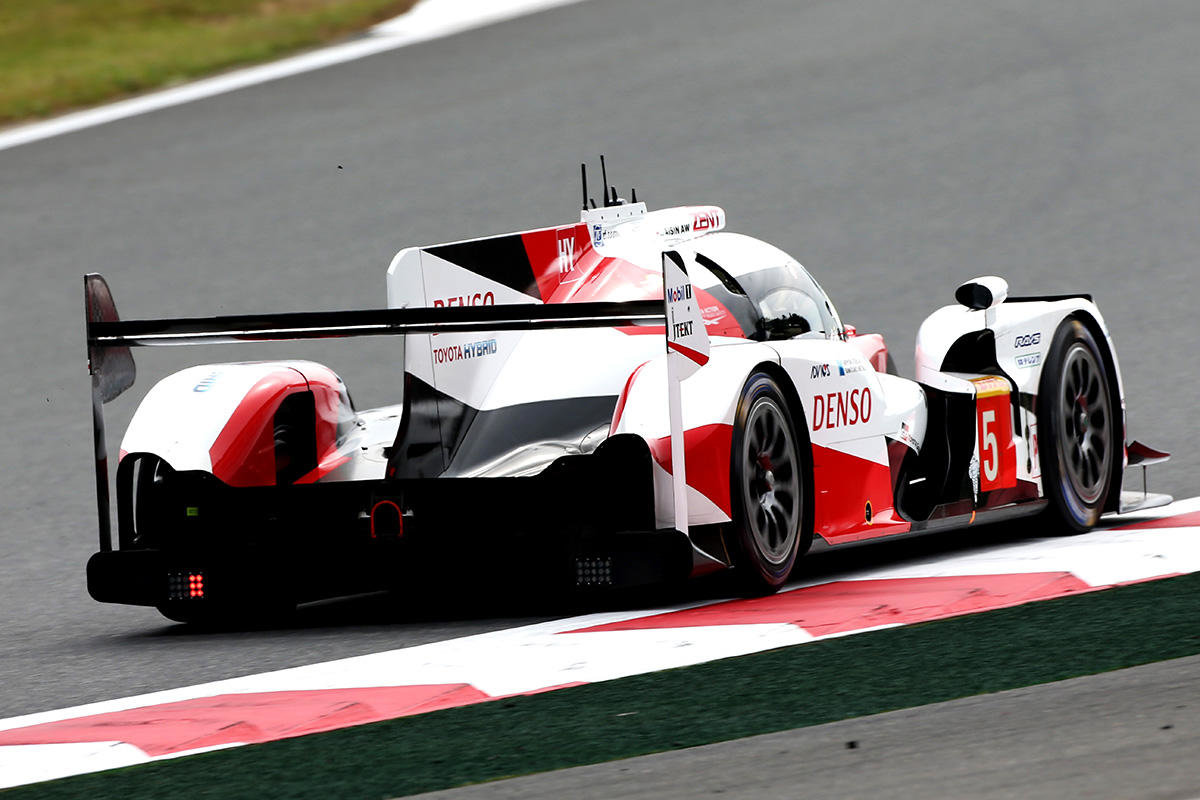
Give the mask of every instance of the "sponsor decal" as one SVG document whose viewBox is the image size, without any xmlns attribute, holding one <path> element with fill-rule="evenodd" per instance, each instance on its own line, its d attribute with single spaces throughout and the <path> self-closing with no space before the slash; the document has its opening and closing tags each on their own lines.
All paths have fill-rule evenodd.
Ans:
<svg viewBox="0 0 1200 800">
<path fill-rule="evenodd" d="M 201 393 L 206 392 L 214 385 L 220 374 L 220 371 L 213 371 L 198 382 L 193 388 L 193 392 Z"/>
<path fill-rule="evenodd" d="M 433 359 L 436 364 L 440 364 L 464 361 L 487 356 L 494 355 L 498 350 L 496 338 L 462 344 L 433 348 Z"/>
<path fill-rule="evenodd" d="M 869 367 L 865 361 L 856 359 L 845 361 L 837 361 L 839 375 L 846 375 L 855 373 L 868 371 Z"/>
<path fill-rule="evenodd" d="M 1030 354 L 1017 355 L 1015 359 L 1016 365 L 1020 368 L 1032 368 L 1038 366 L 1041 362 L 1041 353 L 1034 353 Z"/>
<path fill-rule="evenodd" d="M 898 437 L 900 441 L 908 446 L 916 452 L 920 452 L 922 445 L 922 441 L 914 436 L 910 424 L 906 421 L 902 422 Z"/>
<path fill-rule="evenodd" d="M 474 306 L 487 305 L 495 305 L 495 298 L 493 292 L 488 291 L 484 293 L 478 293 L 457 296 L 434 300 L 433 307 L 437 308 L 444 307 Z"/>
<path fill-rule="evenodd" d="M 721 326 L 724 322 L 726 315 L 722 307 L 718 305 L 703 307 L 701 311 L 703 321 L 706 327 L 712 327 Z"/>
<path fill-rule="evenodd" d="M 1041 475 L 1040 468 L 1040 459 L 1038 441 L 1037 423 L 1035 421 L 1028 423 L 1026 432 L 1027 448 L 1027 472 L 1032 479 L 1040 479 Z"/>
<path fill-rule="evenodd" d="M 692 224 L 692 228 L 698 232 L 708 230 L 716 229 L 722 226 L 721 214 L 714 210 L 695 214 Z"/>
<path fill-rule="evenodd" d="M 810 372 L 810 379 L 830 377 L 834 375 L 843 376 L 870 370 L 867 362 L 857 359 L 843 361 L 839 360 L 832 363 L 818 364 L 812 366 Z"/>
<path fill-rule="evenodd" d="M 1015 336 L 1014 345 L 1015 348 L 1022 348 L 1034 346 L 1040 344 L 1041 338 L 1041 331 L 1028 334 Z"/>
<path fill-rule="evenodd" d="M 689 282 L 677 287 L 667 287 L 667 299 L 669 303 L 677 303 L 692 299 L 692 286 Z M 672 339 L 677 340 L 687 336 L 691 336 L 693 331 L 693 321 L 688 320 L 679 322 L 672 322 Z"/>
<path fill-rule="evenodd" d="M 858 425 L 869 421 L 872 413 L 873 403 L 870 388 L 852 389 L 813 396 L 813 431 Z"/>
<path fill-rule="evenodd" d="M 692 228 L 691 223 L 685 223 L 669 226 L 663 230 L 662 234 L 669 237 L 674 236 L 679 236 L 691 232 Z"/>
<path fill-rule="evenodd" d="M 591 227 L 592 243 L 594 247 L 599 247 L 608 242 L 619 237 L 619 231 L 614 228 L 607 228 L 599 223 L 593 223 Z"/>
<path fill-rule="evenodd" d="M 580 274 L 575 268 L 576 262 L 574 228 L 559 230 L 557 244 L 559 280 L 560 284 L 576 282 L 580 279 Z"/>
<path fill-rule="evenodd" d="M 692 297 L 692 287 L 689 282 L 678 287 L 670 287 L 667 291 L 667 298 L 668 302 L 675 303 L 685 300 L 690 300 Z"/>
</svg>

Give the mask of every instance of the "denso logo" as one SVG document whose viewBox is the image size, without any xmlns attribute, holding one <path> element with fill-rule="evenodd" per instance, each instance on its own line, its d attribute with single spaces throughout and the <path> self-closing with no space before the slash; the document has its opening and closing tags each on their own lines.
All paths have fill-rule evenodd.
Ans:
<svg viewBox="0 0 1200 800">
<path fill-rule="evenodd" d="M 693 221 L 692 226 L 695 231 L 702 231 L 720 227 L 721 223 L 721 218 L 719 213 L 715 211 L 711 211 L 695 214 Z"/>
<path fill-rule="evenodd" d="M 1014 343 L 1014 348 L 1023 348 L 1038 345 L 1041 340 L 1041 332 L 1036 332 L 1031 334 L 1021 335 L 1016 336 Z"/>
<path fill-rule="evenodd" d="M 487 305 L 495 305 L 495 298 L 493 293 L 489 291 L 485 293 L 477 293 L 470 295 L 464 295 L 442 299 L 435 299 L 432 306 L 436 308 L 445 307 L 472 306 Z"/>
<path fill-rule="evenodd" d="M 812 431 L 857 425 L 868 422 L 871 416 L 873 403 L 869 387 L 814 396 Z"/>
</svg>

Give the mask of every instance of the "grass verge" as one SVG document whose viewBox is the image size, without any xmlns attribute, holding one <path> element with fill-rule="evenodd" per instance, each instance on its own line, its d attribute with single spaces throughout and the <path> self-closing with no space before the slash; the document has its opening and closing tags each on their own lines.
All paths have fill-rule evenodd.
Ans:
<svg viewBox="0 0 1200 800">
<path fill-rule="evenodd" d="M 14 789 L 4 798 L 121 798 L 175 796 L 193 798 L 367 798 L 392 797 L 493 779 L 738 738 L 1036 684 L 1200 653 L 1200 578 L 1199 574 L 919 625 L 842 638 L 538 695 L 501 701 Z"/>
<path fill-rule="evenodd" d="M 0 4 L 0 125 L 39 117 L 189 80 L 226 68 L 269 60 L 301 49 L 335 40 L 408 10 L 416 0 L 6 0 Z"/>
</svg>

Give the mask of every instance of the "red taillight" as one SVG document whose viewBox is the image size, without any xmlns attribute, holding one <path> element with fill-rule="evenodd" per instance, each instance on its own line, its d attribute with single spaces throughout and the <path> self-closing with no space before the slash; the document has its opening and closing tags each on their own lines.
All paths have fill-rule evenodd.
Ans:
<svg viewBox="0 0 1200 800">
<path fill-rule="evenodd" d="M 192 599 L 205 599 L 204 575 L 203 571 L 179 571 L 177 572 L 169 572 L 167 576 L 167 599 L 174 601 Z"/>
<path fill-rule="evenodd" d="M 370 535 L 372 539 L 387 538 L 402 539 L 404 532 L 404 524 L 402 511 L 398 504 L 389 500 L 383 500 L 376 503 L 371 510 L 370 519 Z"/>
</svg>

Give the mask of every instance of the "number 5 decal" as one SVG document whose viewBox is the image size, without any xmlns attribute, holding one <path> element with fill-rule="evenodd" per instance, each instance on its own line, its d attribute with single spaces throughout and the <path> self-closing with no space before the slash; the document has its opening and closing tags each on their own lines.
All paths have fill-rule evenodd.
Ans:
<svg viewBox="0 0 1200 800">
<path fill-rule="evenodd" d="M 976 390 L 977 432 L 977 446 L 980 463 L 980 491 L 1016 487 L 1016 452 L 1012 434 L 1012 418 L 1008 383 L 1002 378 L 989 377 L 973 380 Z"/>
</svg>

